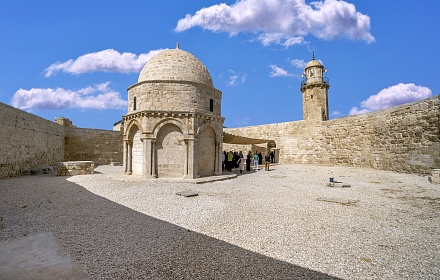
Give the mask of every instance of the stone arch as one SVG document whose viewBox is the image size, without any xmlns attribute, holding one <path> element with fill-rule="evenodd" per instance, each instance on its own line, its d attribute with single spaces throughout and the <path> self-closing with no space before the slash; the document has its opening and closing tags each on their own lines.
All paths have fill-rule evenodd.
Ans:
<svg viewBox="0 0 440 280">
<path fill-rule="evenodd" d="M 172 124 L 178 127 L 184 136 L 188 135 L 188 132 L 183 122 L 179 120 L 172 118 L 165 118 L 156 123 L 156 124 L 152 130 L 153 132 L 153 137 L 157 139 L 159 131 L 160 131 L 162 127 L 167 125 Z"/>
<path fill-rule="evenodd" d="M 142 135 L 142 128 L 141 124 L 138 120 L 134 119 L 133 118 L 125 127 L 125 134 L 127 139 L 131 140 L 133 139 L 133 135 L 132 131 L 139 130 L 141 133 Z"/>
<path fill-rule="evenodd" d="M 198 128 L 197 135 L 197 144 L 198 166 L 198 175 L 202 177 L 214 175 L 215 171 L 216 151 L 216 134 L 214 129 L 209 125 L 204 125 Z"/>
<path fill-rule="evenodd" d="M 129 150 L 131 153 L 127 160 L 131 160 L 131 170 L 132 174 L 141 175 L 143 174 L 144 157 L 143 154 L 144 153 L 143 148 L 142 139 L 141 141 L 142 135 L 142 128 L 137 120 L 133 120 L 128 124 L 126 132 L 126 136 L 128 143 L 131 147 Z"/>
<path fill-rule="evenodd" d="M 182 178 L 184 175 L 185 160 L 186 152 L 186 145 L 184 139 L 184 135 L 181 128 L 173 121 L 167 121 L 169 122 L 164 122 L 159 126 L 156 127 L 155 132 L 156 141 L 157 173 L 157 177 L 174 178 Z"/>
</svg>

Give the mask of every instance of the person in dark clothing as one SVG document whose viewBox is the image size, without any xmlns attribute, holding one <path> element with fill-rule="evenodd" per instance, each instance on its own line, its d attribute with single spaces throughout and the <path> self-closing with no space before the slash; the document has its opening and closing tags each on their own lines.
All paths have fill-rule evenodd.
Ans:
<svg viewBox="0 0 440 280">
<path fill-rule="evenodd" d="M 270 153 L 270 157 L 271 163 L 274 163 L 275 159 L 274 151 L 271 151 Z"/>
<path fill-rule="evenodd" d="M 233 159 L 234 164 L 234 168 L 238 168 L 239 166 L 239 161 L 240 157 L 238 153 L 236 152 L 234 152 Z"/>
<path fill-rule="evenodd" d="M 269 154 L 265 156 L 265 170 L 268 171 L 270 170 L 270 166 L 269 168 L 270 162 L 270 156 Z"/>
<path fill-rule="evenodd" d="M 263 161 L 263 157 L 261 153 L 262 152 L 258 152 L 258 161 L 259 165 L 262 165 Z"/>
<path fill-rule="evenodd" d="M 249 151 L 246 158 L 246 171 L 250 171 L 251 162 L 251 158 L 252 156 L 251 151 Z"/>
</svg>

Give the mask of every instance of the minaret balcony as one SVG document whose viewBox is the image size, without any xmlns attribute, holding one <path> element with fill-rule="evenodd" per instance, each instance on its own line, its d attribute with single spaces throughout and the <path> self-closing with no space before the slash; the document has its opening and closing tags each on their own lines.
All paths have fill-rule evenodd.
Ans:
<svg viewBox="0 0 440 280">
<path fill-rule="evenodd" d="M 328 88 L 330 86 L 329 83 L 329 79 L 327 77 L 323 77 L 322 80 L 310 79 L 303 79 L 303 81 L 301 83 L 301 90 L 304 90 L 302 89 L 308 86 L 319 85 L 325 84 Z"/>
</svg>

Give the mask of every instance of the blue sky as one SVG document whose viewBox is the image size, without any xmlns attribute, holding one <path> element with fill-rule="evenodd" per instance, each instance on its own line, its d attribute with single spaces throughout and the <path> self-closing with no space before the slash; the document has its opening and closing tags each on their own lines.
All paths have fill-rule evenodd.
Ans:
<svg viewBox="0 0 440 280">
<path fill-rule="evenodd" d="M 440 0 L 414 1 L 392 1 L 338 0 L 316 1 L 293 0 L 189 1 L 178 0 L 160 1 L 105 1 L 85 0 L 67 1 L 1 0 L 0 8 L 0 101 L 52 121 L 57 117 L 70 118 L 77 127 L 109 129 L 127 112 L 127 88 L 136 83 L 141 69 L 151 56 L 164 49 L 174 48 L 179 41 L 180 48 L 193 54 L 207 66 L 216 88 L 223 92 L 222 113 L 227 127 L 234 127 L 302 120 L 302 105 L 300 87 L 303 66 L 312 59 L 312 51 L 326 68 L 330 83 L 329 96 L 330 119 L 382 109 L 440 94 Z"/>
</svg>

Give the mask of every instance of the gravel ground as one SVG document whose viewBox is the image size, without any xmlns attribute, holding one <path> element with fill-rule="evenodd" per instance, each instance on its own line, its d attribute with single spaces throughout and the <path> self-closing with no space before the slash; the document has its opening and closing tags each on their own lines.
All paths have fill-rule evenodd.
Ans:
<svg viewBox="0 0 440 280">
<path fill-rule="evenodd" d="M 418 279 L 440 279 L 440 186 L 429 183 L 427 177 L 361 168 L 301 165 L 274 165 L 269 172 L 262 170 L 237 176 L 233 179 L 202 184 L 196 184 L 156 180 L 140 181 L 122 174 L 122 167 L 100 166 L 96 168 L 97 174 L 66 177 L 58 177 L 48 174 L 0 180 L 0 241 L 33 233 L 50 231 L 94 279 Z M 330 177 L 352 187 L 334 188 L 326 186 Z M 175 195 L 182 191 L 195 191 L 199 196 L 187 197 Z"/>
</svg>

